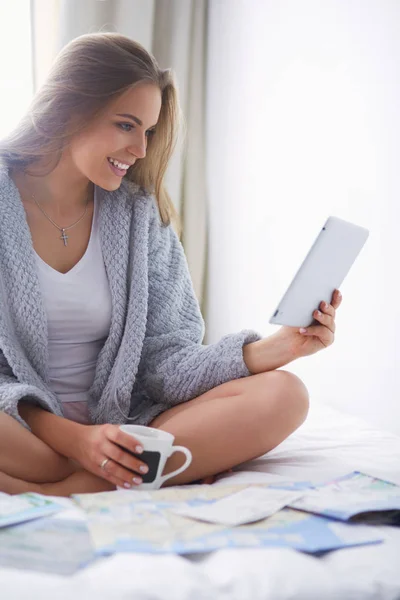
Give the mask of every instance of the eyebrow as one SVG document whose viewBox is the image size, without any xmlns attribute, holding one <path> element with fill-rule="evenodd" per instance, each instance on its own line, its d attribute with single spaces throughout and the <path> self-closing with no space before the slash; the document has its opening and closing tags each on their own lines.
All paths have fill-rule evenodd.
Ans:
<svg viewBox="0 0 400 600">
<path fill-rule="evenodd" d="M 138 118 L 133 115 L 125 113 L 122 114 L 118 113 L 117 116 L 122 116 L 120 117 L 128 118 L 132 120 L 138 124 L 139 126 L 143 126 L 143 122 Z M 153 125 L 150 129 L 155 127 L 157 125 Z"/>
</svg>

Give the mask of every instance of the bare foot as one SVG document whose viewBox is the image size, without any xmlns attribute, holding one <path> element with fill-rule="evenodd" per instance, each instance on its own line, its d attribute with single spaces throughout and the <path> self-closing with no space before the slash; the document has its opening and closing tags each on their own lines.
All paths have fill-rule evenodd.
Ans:
<svg viewBox="0 0 400 600">
<path fill-rule="evenodd" d="M 42 493 L 41 485 L 24 481 L 10 476 L 0 471 L 0 491 L 10 494 L 19 494 L 23 493 L 30 492 Z"/>
<path fill-rule="evenodd" d="M 215 482 L 219 476 L 224 475 L 224 474 L 233 472 L 233 469 L 229 469 L 225 471 L 214 475 L 208 476 L 200 480 L 199 481 L 200 484 L 211 484 Z"/>
<path fill-rule="evenodd" d="M 207 484 L 209 485 L 215 482 L 216 479 L 216 475 L 213 475 L 209 476 L 199 480 L 199 483 L 202 484 Z"/>
<path fill-rule="evenodd" d="M 68 497 L 73 494 L 90 493 L 94 493 L 106 491 L 111 491 L 116 489 L 115 485 L 86 471 L 81 469 L 63 480 L 55 483 L 51 483 L 41 484 L 41 493 L 45 495 L 62 496 Z"/>
</svg>

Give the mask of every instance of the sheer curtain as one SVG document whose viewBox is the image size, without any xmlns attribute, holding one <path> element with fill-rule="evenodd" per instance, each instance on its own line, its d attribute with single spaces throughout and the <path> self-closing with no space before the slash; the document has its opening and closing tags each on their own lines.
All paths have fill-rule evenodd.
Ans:
<svg viewBox="0 0 400 600">
<path fill-rule="evenodd" d="M 0 87 L 1 101 L 0 124 L 0 138 L 5 137 L 16 125 L 27 108 L 32 96 L 33 90 L 31 63 L 30 13 L 29 8 L 29 0 L 16 0 L 12 3 L 6 2 L 0 3 L 0 21 L 2 28 L 0 39 L 0 50 L 2 58 L 0 65 Z"/>
<path fill-rule="evenodd" d="M 206 199 L 204 167 L 204 84 L 207 13 L 207 0 L 31 0 L 35 90 L 43 82 L 58 51 L 71 40 L 82 34 L 103 31 L 116 31 L 139 42 L 154 54 L 162 68 L 172 67 L 176 72 L 181 103 L 187 126 L 186 146 L 182 135 L 166 175 L 168 190 L 181 216 L 183 227 L 182 239 L 197 297 L 202 304 L 206 266 Z"/>
<path fill-rule="evenodd" d="M 398 161 L 400 154 L 400 77 L 399 73 L 400 43 L 398 32 L 400 4 L 389 0 L 350 1 L 286 0 L 217 0 L 210 3 L 208 48 L 209 62 L 207 89 L 206 163 L 209 198 L 209 274 L 206 307 L 209 343 L 229 332 L 250 326 L 267 336 L 277 330 L 267 321 L 323 223 L 330 214 L 364 225 L 372 231 L 368 242 L 342 286 L 343 302 L 337 316 L 337 334 L 335 344 L 327 350 L 288 365 L 287 369 L 303 378 L 315 402 L 319 400 L 364 417 L 382 427 L 400 433 L 399 360 L 400 311 L 398 307 L 399 199 Z"/>
</svg>

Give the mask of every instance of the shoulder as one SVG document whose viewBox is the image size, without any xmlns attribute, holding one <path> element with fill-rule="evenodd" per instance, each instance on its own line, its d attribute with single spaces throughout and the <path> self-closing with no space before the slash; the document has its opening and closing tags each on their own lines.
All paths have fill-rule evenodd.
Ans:
<svg viewBox="0 0 400 600">
<path fill-rule="evenodd" d="M 145 213 L 149 224 L 149 235 L 156 238 L 168 236 L 174 231 L 171 223 L 167 224 L 163 223 L 157 199 L 154 193 L 148 191 L 134 182 L 124 179 L 119 189 L 121 194 L 124 196 L 127 206 L 134 206 L 133 215 L 137 214 L 139 208 L 141 214 Z"/>
<path fill-rule="evenodd" d="M 12 180 L 10 176 L 8 168 L 2 163 L 0 161 L 0 200 L 4 199 L 5 194 L 9 194 L 11 189 L 12 189 Z"/>
<path fill-rule="evenodd" d="M 117 204 L 129 213 L 130 217 L 135 223 L 135 228 L 139 228 L 146 231 L 149 254 L 157 253 L 168 254 L 175 241 L 174 231 L 171 224 L 165 225 L 162 220 L 156 196 L 134 182 L 127 180 L 123 180 L 117 193 L 119 202 L 113 204 Z"/>
<path fill-rule="evenodd" d="M 134 182 L 123 178 L 119 191 L 127 206 L 138 205 L 147 213 L 150 220 L 161 225 L 161 219 L 158 204 L 155 195 L 145 190 L 145 189 Z"/>
<path fill-rule="evenodd" d="M 0 162 L 0 196 L 1 220 L 4 222 L 8 220 L 17 221 L 21 221 L 25 216 L 25 215 L 19 191 L 11 176 L 9 168 Z"/>
</svg>

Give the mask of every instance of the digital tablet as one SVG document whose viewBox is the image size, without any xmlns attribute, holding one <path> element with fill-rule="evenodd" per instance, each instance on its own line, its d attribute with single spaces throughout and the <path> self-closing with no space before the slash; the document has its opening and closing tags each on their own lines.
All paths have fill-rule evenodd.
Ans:
<svg viewBox="0 0 400 600">
<path fill-rule="evenodd" d="M 367 229 L 333 216 L 330 216 L 327 220 L 272 316 L 268 323 L 297 327 L 307 327 L 315 323 L 313 312 L 318 309 L 322 300 L 330 304 L 334 290 L 339 288 L 365 243 L 370 233 Z"/>
</svg>

